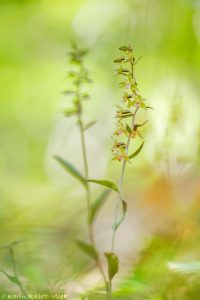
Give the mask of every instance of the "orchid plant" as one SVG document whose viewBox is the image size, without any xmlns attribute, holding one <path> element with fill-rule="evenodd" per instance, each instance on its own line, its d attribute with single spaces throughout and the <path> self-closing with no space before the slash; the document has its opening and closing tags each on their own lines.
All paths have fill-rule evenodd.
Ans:
<svg viewBox="0 0 200 300">
<path fill-rule="evenodd" d="M 135 76 L 135 66 L 140 59 L 136 60 L 132 47 L 129 45 L 118 48 L 123 54 L 123 56 L 114 60 L 116 66 L 116 74 L 122 79 L 118 85 L 123 89 L 122 104 L 117 107 L 116 117 L 117 121 L 117 127 L 113 135 L 114 139 L 114 143 L 112 148 L 113 160 L 118 161 L 122 163 L 121 172 L 118 185 L 111 181 L 95 179 L 90 178 L 89 173 L 87 151 L 85 135 L 85 131 L 95 124 L 94 120 L 87 124 L 83 124 L 83 105 L 85 100 L 89 99 L 89 94 L 84 91 L 85 85 L 91 82 L 88 70 L 85 68 L 84 61 L 87 51 L 80 49 L 76 46 L 72 46 L 72 50 L 69 54 L 71 64 L 73 67 L 68 74 L 72 81 L 72 89 L 66 91 L 66 94 L 72 98 L 72 108 L 63 111 L 65 117 L 76 117 L 79 129 L 82 148 L 82 153 L 84 168 L 84 175 L 71 164 L 71 163 L 56 155 L 55 158 L 63 167 L 83 185 L 85 191 L 87 211 L 88 237 L 88 241 L 77 240 L 76 242 L 83 252 L 93 259 L 102 276 L 105 284 L 106 296 L 107 300 L 112 299 L 112 283 L 114 276 L 118 273 L 119 263 L 118 257 L 115 253 L 115 242 L 117 230 L 124 219 L 127 211 L 127 204 L 122 194 L 122 189 L 125 171 L 127 163 L 137 156 L 144 146 L 144 141 L 142 136 L 141 129 L 147 122 L 147 119 L 140 123 L 137 122 L 137 116 L 140 110 L 146 110 L 150 107 L 146 104 L 146 100 L 140 95 L 137 82 Z M 96 245 L 94 230 L 94 224 L 99 211 L 102 206 L 109 195 L 110 191 L 114 191 L 117 197 L 112 228 L 111 246 L 109 251 L 104 253 L 107 263 L 107 271 L 105 271 L 102 262 L 101 257 Z M 106 188 L 94 201 L 90 189 L 91 182 L 103 186 Z M 142 140 L 140 145 L 136 150 L 132 151 L 136 138 Z M 122 212 L 120 216 L 120 204 L 122 208 Z"/>
</svg>

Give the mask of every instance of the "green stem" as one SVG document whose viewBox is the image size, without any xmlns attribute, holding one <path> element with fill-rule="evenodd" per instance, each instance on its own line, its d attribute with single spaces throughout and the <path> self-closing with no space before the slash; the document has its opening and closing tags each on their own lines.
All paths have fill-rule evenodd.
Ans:
<svg viewBox="0 0 200 300">
<path fill-rule="evenodd" d="M 110 278 L 108 282 L 107 295 L 107 300 L 111 300 L 112 298 L 112 281 Z"/>
<path fill-rule="evenodd" d="M 82 151 L 84 167 L 84 171 L 86 180 L 89 179 L 89 172 L 87 156 L 86 145 L 84 131 L 83 122 L 81 116 L 82 109 L 81 104 L 79 101 L 80 110 L 79 108 L 78 119 L 78 120 L 80 131 L 81 141 L 82 147 Z M 88 216 L 91 210 L 91 196 L 89 183 L 87 181 L 86 186 L 86 197 L 88 214 Z M 102 266 L 100 261 L 99 256 L 96 260 L 96 265 L 100 272 L 102 276 L 107 290 L 108 283 Z M 89 238 L 91 243 L 94 248 L 96 248 L 96 244 L 95 242 L 93 228 L 92 224 L 89 224 L 88 222 Z M 77 95 L 80 100 L 80 95 L 79 86 L 77 86 Z"/>
<path fill-rule="evenodd" d="M 111 252 L 114 252 L 115 245 L 116 235 L 117 228 L 115 228 L 115 224 L 116 224 L 119 212 L 120 205 L 121 199 L 123 182 L 124 178 L 127 161 L 127 160 L 124 159 L 123 162 L 120 177 L 118 185 L 119 192 L 117 196 L 115 211 L 113 225 L 112 237 L 111 244 Z M 132 119 L 132 130 L 134 130 L 135 125 L 135 121 L 136 115 L 139 109 L 139 106 L 137 106 L 133 114 Z M 131 134 L 130 132 L 127 140 L 126 147 L 125 152 L 126 150 L 126 154 L 128 157 L 129 148 L 131 140 Z M 108 300 L 112 299 L 112 280 L 109 280 L 109 296 Z M 131 63 L 131 76 L 133 80 L 134 78 L 134 72 L 133 63 Z"/>
<path fill-rule="evenodd" d="M 124 159 L 123 162 L 121 173 L 118 186 L 119 192 L 117 196 L 116 206 L 115 211 L 113 225 L 114 225 L 116 224 L 118 216 L 120 203 L 121 199 L 122 192 L 122 188 L 125 171 L 127 160 Z M 113 226 L 112 240 L 111 245 L 111 252 L 115 251 L 114 250 L 116 234 L 116 230 L 115 226 Z M 139 106 L 137 106 L 133 114 L 132 119 L 132 130 L 134 130 L 135 125 L 135 121 L 136 115 L 139 109 Z M 126 150 L 126 156 L 128 156 L 128 152 L 130 144 L 131 138 L 131 134 L 130 132 L 127 140 L 126 147 L 125 152 Z M 131 63 L 131 75 L 134 80 L 134 76 L 133 63 Z"/>
</svg>

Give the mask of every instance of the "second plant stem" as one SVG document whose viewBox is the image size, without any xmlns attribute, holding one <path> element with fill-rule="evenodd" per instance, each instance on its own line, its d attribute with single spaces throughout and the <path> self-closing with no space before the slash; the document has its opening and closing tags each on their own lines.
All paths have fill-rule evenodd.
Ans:
<svg viewBox="0 0 200 300">
<path fill-rule="evenodd" d="M 119 191 L 117 197 L 115 211 L 113 224 L 113 228 L 111 244 L 111 252 L 114 252 L 115 243 L 116 235 L 117 228 L 115 228 L 115 224 L 116 224 L 119 212 L 120 203 L 122 198 L 122 189 L 125 172 L 127 161 L 128 160 L 124 159 L 123 162 L 120 176 L 118 186 Z M 133 131 L 135 126 L 135 121 L 136 115 L 139 109 L 139 106 L 136 106 L 135 110 L 132 116 L 132 122 L 131 127 Z M 107 300 L 113 299 L 112 298 L 112 280 L 109 280 L 108 285 L 108 296 Z M 126 145 L 125 152 L 126 150 L 126 154 L 128 157 L 128 152 L 131 140 L 131 133 L 129 133 L 129 134 Z M 134 76 L 133 63 L 131 63 L 131 76 L 133 80 L 134 78 Z"/>
</svg>

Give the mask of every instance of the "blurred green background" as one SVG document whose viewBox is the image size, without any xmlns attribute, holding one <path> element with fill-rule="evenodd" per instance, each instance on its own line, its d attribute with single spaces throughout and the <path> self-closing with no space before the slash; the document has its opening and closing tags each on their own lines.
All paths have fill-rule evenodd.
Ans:
<svg viewBox="0 0 200 300">
<path fill-rule="evenodd" d="M 71 42 L 75 41 L 81 46 L 89 49 L 86 64 L 94 83 L 87 88 L 92 98 L 85 106 L 85 120 L 99 120 L 87 135 L 91 174 L 97 178 L 105 178 L 117 181 L 120 173 L 120 164 L 111 160 L 112 133 L 115 125 L 114 115 L 115 105 L 119 104 L 121 92 L 117 84 L 118 80 L 114 75 L 113 59 L 119 56 L 118 47 L 128 43 L 133 45 L 136 57 L 142 56 L 136 68 L 136 76 L 141 93 L 155 109 L 148 113 L 149 124 L 144 133 L 146 143 L 143 153 L 127 170 L 124 189 L 129 208 L 129 214 L 118 234 L 117 252 L 121 261 L 121 272 L 116 280 L 115 299 L 144 299 L 153 300 L 176 299 L 199 299 L 199 264 L 200 178 L 199 174 L 200 160 L 200 127 L 199 123 L 200 107 L 200 0 L 73 0 L 9 0 L 0 0 L 0 93 L 1 97 L 0 126 L 0 245 L 4 246 L 18 240 L 23 241 L 14 247 L 17 265 L 20 277 L 29 292 L 47 291 L 51 293 L 62 290 L 75 299 L 77 293 L 84 293 L 100 281 L 91 263 L 74 244 L 74 237 L 87 237 L 85 222 L 85 201 L 81 187 L 54 162 L 52 155 L 57 153 L 71 160 L 81 171 L 82 165 L 79 136 L 74 120 L 63 119 L 62 110 L 68 100 L 62 93 L 67 87 L 66 73 L 69 67 L 67 57 Z M 101 213 L 96 224 L 97 243 L 102 251 L 107 250 L 110 239 L 114 194 Z M 1 273 L 0 286 L 2 292 L 18 292 L 18 288 Z M 7 250 L 2 249 L 0 253 L 0 268 L 12 274 Z M 88 296 L 81 299 L 104 299 L 97 295 Z M 94 196 L 99 193 L 100 188 L 94 187 Z"/>
</svg>

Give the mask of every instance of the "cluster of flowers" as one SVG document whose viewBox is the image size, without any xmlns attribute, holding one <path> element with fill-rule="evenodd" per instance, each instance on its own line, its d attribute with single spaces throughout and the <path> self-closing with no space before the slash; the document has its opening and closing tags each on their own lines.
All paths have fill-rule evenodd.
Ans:
<svg viewBox="0 0 200 300">
<path fill-rule="evenodd" d="M 128 151 L 129 146 L 131 139 L 134 139 L 139 136 L 141 139 L 142 137 L 139 128 L 148 122 L 146 121 L 140 124 L 137 124 L 135 119 L 137 113 L 140 108 L 144 109 L 151 108 L 145 105 L 145 101 L 139 93 L 137 83 L 134 74 L 134 66 L 137 62 L 134 56 L 132 47 L 129 45 L 121 47 L 118 49 L 124 53 L 123 57 L 115 59 L 114 61 L 117 65 L 116 74 L 123 77 L 123 81 L 119 82 L 119 86 L 124 89 L 123 100 L 123 106 L 117 106 L 116 118 L 118 119 L 116 132 L 115 130 L 114 134 L 115 138 L 114 144 L 112 148 L 113 156 L 114 154 L 113 160 L 122 161 L 124 160 L 129 161 L 131 157 L 129 156 Z M 123 141 L 126 136 L 126 142 Z"/>
</svg>

